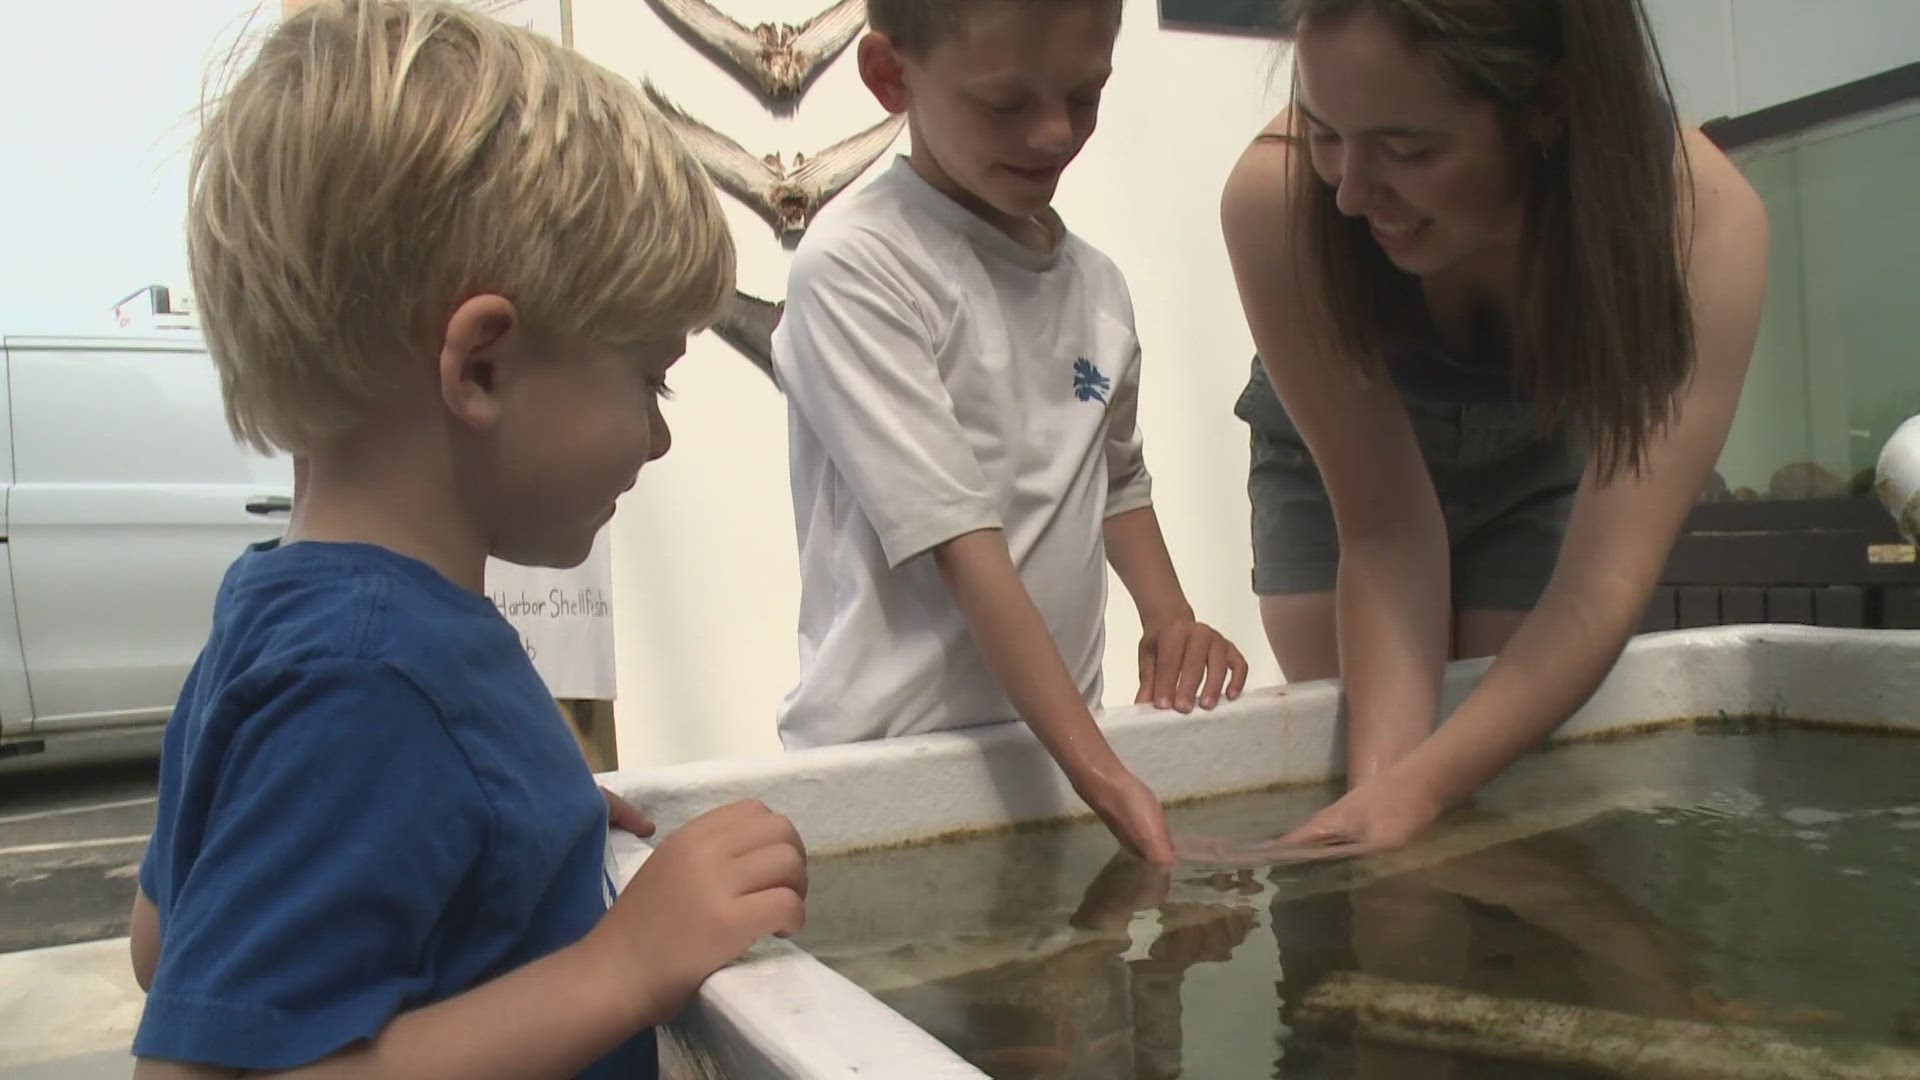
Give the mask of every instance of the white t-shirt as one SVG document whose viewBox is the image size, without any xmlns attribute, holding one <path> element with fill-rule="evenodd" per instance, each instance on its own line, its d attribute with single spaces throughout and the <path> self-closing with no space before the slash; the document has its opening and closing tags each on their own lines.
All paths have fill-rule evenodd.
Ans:
<svg viewBox="0 0 1920 1080">
<path fill-rule="evenodd" d="M 800 680 L 779 708 L 779 735 L 788 749 L 835 744 L 1016 719 L 929 552 L 947 540 L 982 529 L 1002 529 L 1014 563 L 1090 708 L 1100 704 L 1107 575 L 1102 527 L 1106 518 L 1151 504 L 1136 418 L 1139 358 L 1130 295 L 1116 265 L 1063 228 L 1051 255 L 1027 248 L 932 188 L 900 157 L 885 174 L 820 214 L 792 257 L 784 316 L 773 338 L 775 374 L 789 401 L 790 472 L 801 568 Z"/>
</svg>

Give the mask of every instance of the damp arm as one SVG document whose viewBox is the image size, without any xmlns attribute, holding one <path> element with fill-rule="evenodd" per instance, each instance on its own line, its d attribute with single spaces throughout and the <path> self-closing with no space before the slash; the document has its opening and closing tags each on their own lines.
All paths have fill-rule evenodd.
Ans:
<svg viewBox="0 0 1920 1080">
<path fill-rule="evenodd" d="M 1251 145 L 1232 173 L 1222 199 L 1222 227 L 1249 328 L 1273 384 L 1320 470 L 1338 530 L 1340 556 L 1336 593 L 1338 651 L 1349 711 L 1348 779 L 1356 784 L 1386 768 L 1431 733 L 1437 713 L 1442 670 L 1449 651 L 1451 621 L 1448 549 L 1444 520 L 1407 412 L 1396 390 L 1382 379 L 1361 379 L 1359 359 L 1335 353 L 1313 329 L 1322 318 L 1286 231 L 1295 201 L 1293 148 L 1284 142 L 1264 141 Z"/>
<path fill-rule="evenodd" d="M 966 622 L 971 635 L 1010 703 L 1066 775 L 1075 790 L 1128 848 L 1152 862 L 1169 864 L 1174 856 L 1162 808 L 1152 792 L 1129 770 L 1105 738 L 1011 558 L 1002 531 L 991 529 L 964 534 L 934 548 L 934 559 Z"/>
<path fill-rule="evenodd" d="M 1471 695 L 1431 739 L 1404 762 L 1404 778 L 1450 801 L 1470 795 L 1565 722 L 1597 689 L 1632 636 L 1685 518 L 1718 457 L 1737 408 L 1758 330 L 1767 276 L 1768 224 L 1759 198 L 1726 158 L 1694 130 L 1687 135 L 1696 192 L 1688 276 L 1695 326 L 1696 370 L 1678 400 L 1672 424 L 1653 434 L 1642 471 L 1623 470 L 1606 483 L 1591 468 L 1582 483 L 1550 585 Z"/>
</svg>

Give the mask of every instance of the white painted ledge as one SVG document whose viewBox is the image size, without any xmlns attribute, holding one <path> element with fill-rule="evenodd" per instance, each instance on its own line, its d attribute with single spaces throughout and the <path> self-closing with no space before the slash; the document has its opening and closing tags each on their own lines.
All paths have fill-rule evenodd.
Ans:
<svg viewBox="0 0 1920 1080">
<path fill-rule="evenodd" d="M 782 754 L 608 773 L 601 781 L 648 811 L 664 833 L 719 805 L 754 797 L 793 820 L 814 857 L 1086 813 L 1058 770 L 1022 724 L 1000 724 L 967 730 Z M 1591 701 L 1553 735 L 1557 742 L 1716 716 L 1775 716 L 1833 725 L 1920 732 L 1920 632 L 1760 626 L 1665 632 L 1635 639 Z M 712 977 L 670 1032 L 687 1053 L 684 1075 L 848 1080 L 909 1076 L 934 1080 L 982 1075 L 933 1039 L 806 953 L 784 942 L 775 942 Z M 1336 686 L 1325 682 L 1254 691 L 1209 713 L 1186 716 L 1138 708 L 1110 711 L 1100 722 L 1118 752 L 1165 800 L 1181 800 L 1328 779 L 1340 759 Z M 1643 759 L 1632 767 L 1582 778 L 1623 798 L 1650 781 Z M 1489 664 L 1483 659 L 1450 666 L 1442 708 L 1450 712 Z M 1518 768 L 1487 790 L 1493 802 L 1527 782 Z M 621 851 L 623 875 L 630 876 L 647 849 L 637 840 Z M 1679 774 L 1698 762 L 1657 762 L 1662 771 Z"/>
</svg>

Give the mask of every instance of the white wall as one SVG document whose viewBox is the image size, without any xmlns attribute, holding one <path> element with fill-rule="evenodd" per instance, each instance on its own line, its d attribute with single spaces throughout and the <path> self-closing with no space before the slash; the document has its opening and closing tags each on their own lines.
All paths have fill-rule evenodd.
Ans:
<svg viewBox="0 0 1920 1080">
<path fill-rule="evenodd" d="M 1253 354 L 1219 240 L 1216 198 L 1234 157 L 1285 96 L 1286 60 L 1274 41 L 1161 31 L 1154 0 L 1130 0 L 1101 128 L 1065 181 L 1058 205 L 1070 225 L 1113 256 L 1132 281 L 1145 353 L 1143 423 L 1165 531 L 1184 584 L 1201 617 L 1216 624 L 1250 656 L 1256 684 L 1278 681 L 1250 590 L 1245 427 L 1230 414 Z M 787 479 L 785 403 L 765 378 L 718 340 L 702 336 L 673 376 L 675 451 L 645 472 L 614 523 L 620 699 L 616 708 L 623 765 L 775 750 L 774 711 L 796 676 L 798 577 Z M 675 35 L 644 0 L 574 0 L 575 47 L 624 74 L 644 73 L 704 120 L 757 152 L 818 149 L 881 118 L 848 52 L 809 91 L 790 120 L 771 115 L 756 97 Z M 771 299 L 783 295 L 786 254 L 762 220 L 728 198 L 741 253 L 743 289 Z M 1116 579 L 1109 621 L 1108 702 L 1129 703 L 1136 687 L 1137 616 Z M 729 0 L 726 8 L 743 22 L 797 15 L 795 0 Z"/>
<path fill-rule="evenodd" d="M 1920 4 L 1909 0 L 1645 0 L 1683 113 L 1696 122 L 1751 112 L 1913 62 L 1920 57 Z"/>
</svg>

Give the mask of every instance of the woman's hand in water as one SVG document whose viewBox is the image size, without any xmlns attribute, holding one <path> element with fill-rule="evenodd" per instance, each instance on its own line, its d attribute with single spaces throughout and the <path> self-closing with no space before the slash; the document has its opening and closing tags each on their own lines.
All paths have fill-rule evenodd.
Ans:
<svg viewBox="0 0 1920 1080">
<path fill-rule="evenodd" d="M 1292 858 L 1334 858 L 1371 854 L 1398 848 L 1426 830 L 1446 810 L 1446 802 L 1422 780 L 1399 769 L 1389 769 L 1360 784 L 1276 842 Z"/>
</svg>

